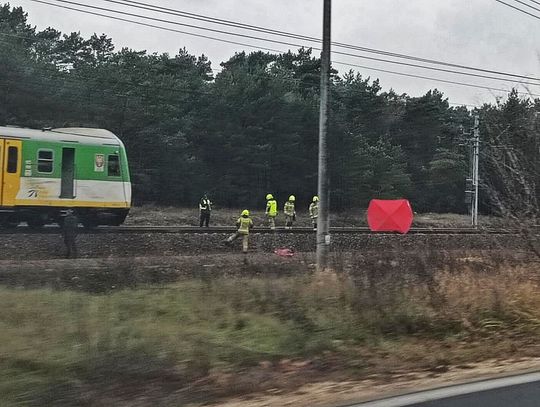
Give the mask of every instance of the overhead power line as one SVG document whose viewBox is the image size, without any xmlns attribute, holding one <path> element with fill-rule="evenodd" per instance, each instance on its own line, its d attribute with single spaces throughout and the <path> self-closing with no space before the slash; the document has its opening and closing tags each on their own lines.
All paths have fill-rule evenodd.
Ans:
<svg viewBox="0 0 540 407">
<path fill-rule="evenodd" d="M 332 61 L 338 64 L 370 70 L 374 70 L 386 73 L 421 79 L 430 80 L 450 84 L 481 89 L 495 91 L 500 92 L 509 93 L 509 91 L 501 88 L 497 88 L 475 84 L 468 83 L 442 79 L 423 76 L 421 75 L 411 74 L 376 68 L 373 68 L 355 64 L 349 64 L 351 63 Z M 540 94 L 538 94 L 527 92 L 518 92 L 516 93 L 529 96 L 540 97 Z"/>
<path fill-rule="evenodd" d="M 536 7 L 524 2 L 520 0 L 513 0 L 516 2 L 532 9 L 536 11 L 540 12 L 540 9 Z"/>
<path fill-rule="evenodd" d="M 211 17 L 179 10 L 131 0 L 101 0 L 103 1 L 161 13 L 180 17 L 193 19 L 210 23 L 223 25 L 231 27 L 259 32 L 320 43 L 320 38 L 278 30 L 266 28 L 259 26 L 246 24 L 238 22 Z M 404 54 L 370 48 L 338 42 L 332 42 L 332 47 L 337 47 L 351 49 L 367 53 L 371 53 L 420 62 L 470 70 L 507 76 L 524 79 L 540 80 L 540 78 L 493 70 L 446 62 Z"/>
<path fill-rule="evenodd" d="M 144 15 L 109 9 L 93 5 L 90 5 L 68 0 L 52 0 L 60 3 L 69 4 L 101 11 L 109 12 L 126 16 L 144 19 L 157 22 L 183 26 L 190 28 L 207 31 L 215 33 L 240 37 L 250 39 L 294 47 L 309 47 L 304 44 L 294 43 L 250 35 L 242 34 L 188 24 L 148 16 Z M 333 51 L 334 54 L 386 63 L 424 69 L 467 76 L 517 83 L 513 80 L 487 75 L 464 72 L 441 68 L 385 59 L 339 51 Z M 32 1 L 60 7 L 60 5 L 40 0 L 30 0 Z M 520 81 L 520 83 L 533 86 L 540 86 L 540 83 L 528 82 Z M 81 12 L 82 10 L 67 6 L 61 7 Z M 540 81 L 537 77 L 531 79 Z M 317 50 L 321 48 L 310 47 Z"/>
<path fill-rule="evenodd" d="M 243 46 L 251 48 L 265 50 L 267 51 L 280 53 L 283 51 L 260 46 L 257 46 L 245 43 L 218 38 L 171 28 L 159 26 L 152 24 L 123 18 L 85 10 L 78 9 L 74 7 L 65 6 L 58 4 L 51 3 L 47 1 L 39 0 L 29 0 L 29 1 L 43 4 L 63 9 L 65 9 L 96 16 L 102 17 L 119 21 L 127 22 L 139 25 L 163 30 L 201 38 L 213 40 L 231 44 Z"/>
<path fill-rule="evenodd" d="M 501 0 L 494 0 L 497 2 L 511 8 L 523 13 L 540 20 L 540 16 L 538 16 L 527 11 L 512 5 Z"/>
<path fill-rule="evenodd" d="M 433 78 L 387 70 L 383 70 L 366 66 L 338 62 L 334 61 L 334 63 L 365 69 L 367 70 L 380 71 L 391 74 L 403 76 L 447 83 L 461 86 L 465 86 L 506 93 L 508 93 L 508 90 L 488 87 L 460 82 L 448 81 L 441 79 Z M 136 83 L 107 80 L 106 82 L 110 82 L 109 86 L 116 85 L 126 86 L 132 88 L 141 88 L 147 90 L 154 89 L 168 91 L 172 92 L 191 93 L 202 95 L 210 95 L 212 93 L 198 90 L 165 88 L 160 86 L 151 85 L 149 86 Z M 93 80 L 93 78 L 74 73 L 70 73 L 65 76 L 54 78 L 49 78 L 52 80 L 71 81 L 77 78 L 81 80 Z M 450 105 L 457 106 L 478 107 L 480 106 L 460 103 L 453 103 L 449 102 Z M 540 96 L 538 95 L 522 92 L 518 92 L 518 93 L 530 96 Z M 287 78 L 280 78 L 280 80 L 289 81 L 294 81 Z M 251 76 L 261 77 L 263 76 L 251 73 Z M 214 69 L 212 70 L 216 72 L 221 72 L 220 70 Z M 29 39 L 26 37 L 20 37 L 22 38 Z M 0 43 L 4 43 L 1 39 Z M 119 97 L 123 95 L 115 95 Z M 45 69 L 43 66 L 41 69 Z M 298 82 L 296 79 L 294 82 Z"/>
<path fill-rule="evenodd" d="M 176 29 L 124 18 L 76 8 L 52 3 L 42 0 L 29 0 L 33 2 L 40 3 L 59 8 L 75 11 L 86 14 L 98 16 L 118 21 L 126 22 L 138 25 L 157 29 L 165 31 L 178 33 L 233 44 L 256 49 L 264 50 L 277 53 L 283 53 L 283 50 L 278 50 L 245 43 L 227 40 L 215 37 L 188 32 Z M 509 90 L 480 85 L 453 81 L 411 74 L 403 73 L 349 63 L 337 61 L 334 61 L 335 64 L 355 67 L 399 75 L 433 81 L 458 85 L 500 92 L 508 93 Z M 528 92 L 517 92 L 520 94 L 531 96 L 540 97 L 539 95 Z"/>
</svg>

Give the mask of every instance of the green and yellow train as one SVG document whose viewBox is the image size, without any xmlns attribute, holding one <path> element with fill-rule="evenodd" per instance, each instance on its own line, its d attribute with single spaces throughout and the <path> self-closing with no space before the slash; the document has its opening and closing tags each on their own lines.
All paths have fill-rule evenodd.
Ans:
<svg viewBox="0 0 540 407">
<path fill-rule="evenodd" d="M 68 128 L 36 130 L 12 127 L 0 127 L 0 162 L 1 174 L 0 203 L 0 224 L 5 226 L 26 222 L 33 227 L 39 227 L 49 223 L 60 223 L 64 212 L 68 209 L 74 209 L 84 225 L 89 227 L 101 224 L 110 225 L 120 225 L 125 219 L 131 205 L 131 184 L 126 152 L 123 144 L 119 138 L 107 130 L 88 128 Z"/>
</svg>

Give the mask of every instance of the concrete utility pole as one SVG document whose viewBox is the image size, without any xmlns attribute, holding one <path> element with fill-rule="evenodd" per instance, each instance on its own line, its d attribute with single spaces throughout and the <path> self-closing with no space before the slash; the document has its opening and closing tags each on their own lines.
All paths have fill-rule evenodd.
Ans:
<svg viewBox="0 0 540 407">
<path fill-rule="evenodd" d="M 472 176 L 473 198 L 471 204 L 471 220 L 472 226 L 476 228 L 478 225 L 478 203 L 479 199 L 478 195 L 479 191 L 479 158 L 480 142 L 479 121 L 479 117 L 477 114 L 474 119 L 473 140 L 473 151 Z"/>
<path fill-rule="evenodd" d="M 324 0 L 323 35 L 323 44 L 321 58 L 321 79 L 320 102 L 319 146 L 318 173 L 318 184 L 319 210 L 317 222 L 317 248 L 316 257 L 318 270 L 322 271 L 326 269 L 328 265 L 328 258 L 330 241 L 329 226 L 329 183 L 327 171 L 327 143 L 328 121 L 329 97 L 331 54 L 331 0 Z"/>
</svg>

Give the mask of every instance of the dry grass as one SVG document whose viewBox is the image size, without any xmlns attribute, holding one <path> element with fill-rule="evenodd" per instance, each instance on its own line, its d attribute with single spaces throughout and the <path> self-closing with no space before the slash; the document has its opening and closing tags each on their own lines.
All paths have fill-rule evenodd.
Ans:
<svg viewBox="0 0 540 407">
<path fill-rule="evenodd" d="M 277 387 L 285 388 L 330 375 L 357 377 L 403 369 L 430 369 L 454 363 L 463 363 L 527 351 L 540 331 L 540 304 L 538 270 L 532 266 L 484 265 L 445 258 L 439 262 L 428 254 L 401 262 L 388 256 L 367 261 L 360 258 L 345 271 L 282 277 L 225 277 L 185 280 L 160 288 L 140 288 L 102 295 L 42 290 L 0 289 L 0 391 L 4 405 L 138 405 L 196 405 L 215 397 Z M 294 376 L 284 374 L 293 370 Z"/>
</svg>

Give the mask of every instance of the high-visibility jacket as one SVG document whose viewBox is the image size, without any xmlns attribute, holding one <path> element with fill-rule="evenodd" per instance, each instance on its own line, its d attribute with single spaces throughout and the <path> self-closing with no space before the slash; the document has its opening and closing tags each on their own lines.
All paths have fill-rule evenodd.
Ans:
<svg viewBox="0 0 540 407">
<path fill-rule="evenodd" d="M 272 217 L 276 217 L 277 215 L 277 201 L 273 199 L 267 201 L 266 211 L 266 215 Z"/>
<path fill-rule="evenodd" d="M 318 203 L 316 202 L 312 202 L 309 207 L 309 213 L 311 218 L 314 219 L 318 217 Z"/>
<path fill-rule="evenodd" d="M 237 223 L 238 231 L 239 234 L 248 235 L 250 230 L 253 226 L 253 222 L 249 217 L 245 217 L 243 216 L 238 219 Z"/>
<path fill-rule="evenodd" d="M 210 212 L 211 210 L 211 201 L 207 198 L 202 198 L 200 202 L 199 207 L 200 211 L 205 212 Z"/>
<path fill-rule="evenodd" d="M 295 212 L 295 205 L 293 202 L 289 201 L 287 201 L 284 206 L 284 211 L 285 215 L 290 216 L 294 216 Z"/>
</svg>

